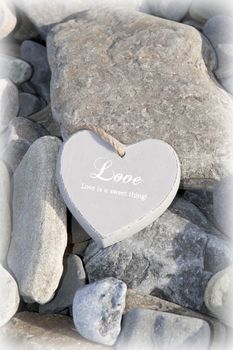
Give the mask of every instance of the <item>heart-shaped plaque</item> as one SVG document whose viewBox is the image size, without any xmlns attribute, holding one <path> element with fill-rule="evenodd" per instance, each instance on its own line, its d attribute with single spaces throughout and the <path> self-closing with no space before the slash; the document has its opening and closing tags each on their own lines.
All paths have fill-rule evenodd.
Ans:
<svg viewBox="0 0 233 350">
<path fill-rule="evenodd" d="M 93 239 L 103 247 L 109 246 L 134 234 L 153 222 L 168 208 L 175 196 L 180 182 L 180 166 L 178 157 L 173 148 L 163 141 L 155 139 L 149 139 L 130 145 L 125 145 L 126 154 L 123 158 L 118 155 L 110 145 L 92 132 L 87 130 L 81 130 L 69 138 L 63 145 L 58 156 L 57 169 L 57 179 L 60 191 L 68 208 L 80 224 Z"/>
</svg>

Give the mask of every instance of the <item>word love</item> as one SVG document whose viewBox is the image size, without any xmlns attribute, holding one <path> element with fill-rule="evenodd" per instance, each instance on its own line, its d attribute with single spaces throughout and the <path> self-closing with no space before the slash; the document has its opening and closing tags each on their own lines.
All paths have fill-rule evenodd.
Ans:
<svg viewBox="0 0 233 350">
<path fill-rule="evenodd" d="M 125 174 L 115 172 L 112 168 L 113 164 L 112 160 L 107 160 L 102 157 L 98 157 L 94 162 L 94 167 L 97 172 L 90 173 L 90 177 L 94 179 L 99 179 L 106 182 L 112 181 L 116 183 L 121 182 L 124 184 L 126 184 L 130 183 L 136 186 L 142 183 L 143 181 L 141 177 L 140 176 L 136 177 L 131 176 L 133 175 L 128 174 L 124 175 Z"/>
</svg>

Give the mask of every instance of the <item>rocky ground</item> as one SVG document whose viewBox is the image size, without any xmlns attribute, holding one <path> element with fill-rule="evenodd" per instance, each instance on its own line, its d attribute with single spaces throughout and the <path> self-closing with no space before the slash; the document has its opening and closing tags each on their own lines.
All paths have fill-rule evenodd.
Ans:
<svg viewBox="0 0 233 350">
<path fill-rule="evenodd" d="M 0 278 L 0 341 L 6 348 L 17 347 L 24 349 L 147 349 L 193 349 L 214 350 L 231 348 L 233 321 L 233 221 L 231 213 L 233 208 L 233 12 L 228 1 L 170 0 L 89 1 L 37 0 L 3 0 L 0 4 Z M 59 149 L 68 136 L 76 132 L 81 122 L 98 125 L 125 144 L 149 138 L 160 138 L 174 147 L 181 162 L 181 185 L 176 197 L 170 207 L 153 223 L 133 236 L 106 248 L 100 248 L 87 234 L 67 209 L 56 183 L 55 170 Z"/>
</svg>

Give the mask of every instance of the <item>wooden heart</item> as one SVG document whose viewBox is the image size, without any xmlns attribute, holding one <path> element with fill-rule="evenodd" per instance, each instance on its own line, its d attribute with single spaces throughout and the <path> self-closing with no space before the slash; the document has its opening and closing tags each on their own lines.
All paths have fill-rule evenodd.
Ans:
<svg viewBox="0 0 233 350">
<path fill-rule="evenodd" d="M 163 141 L 155 139 L 149 139 L 130 145 L 125 145 L 125 155 L 122 159 L 110 146 L 91 131 L 83 130 L 71 136 L 63 145 L 58 156 L 57 169 L 57 180 L 60 191 L 68 208 L 80 224 L 93 239 L 103 247 L 109 246 L 130 236 L 141 230 L 158 218 L 168 207 L 174 198 L 178 189 L 180 181 L 180 165 L 177 155 L 172 147 Z"/>
</svg>

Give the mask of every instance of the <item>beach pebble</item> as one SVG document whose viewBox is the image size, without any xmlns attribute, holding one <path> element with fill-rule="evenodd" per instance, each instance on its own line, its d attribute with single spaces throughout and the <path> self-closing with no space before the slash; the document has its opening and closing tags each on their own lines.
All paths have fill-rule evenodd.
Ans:
<svg viewBox="0 0 233 350">
<path fill-rule="evenodd" d="M 1 79 L 6 78 L 10 79 L 13 83 L 18 84 L 20 84 L 30 79 L 30 78 L 32 74 L 32 69 L 30 65 L 28 63 L 21 59 L 11 56 L 1 54 L 0 57 L 0 77 Z"/>
<path fill-rule="evenodd" d="M 5 129 L 6 129 L 8 125 L 11 120 L 12 119 L 17 116 L 19 108 L 19 96 L 17 87 L 9 80 L 7 79 L 0 79 L 0 133 Z"/>
</svg>

